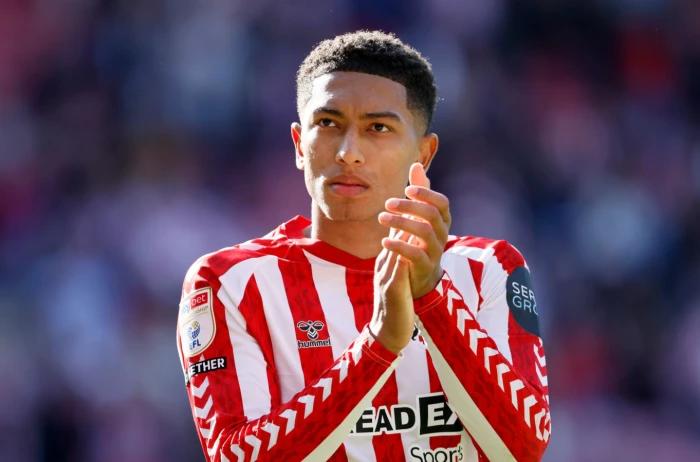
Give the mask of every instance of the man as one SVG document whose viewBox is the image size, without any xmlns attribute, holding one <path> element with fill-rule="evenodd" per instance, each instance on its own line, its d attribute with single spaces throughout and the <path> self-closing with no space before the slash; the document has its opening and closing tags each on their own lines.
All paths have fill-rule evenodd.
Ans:
<svg viewBox="0 0 700 462">
<path fill-rule="evenodd" d="M 436 98 L 432 72 L 424 57 L 392 35 L 365 31 L 339 36 L 319 44 L 303 61 L 297 76 L 299 122 L 291 125 L 297 167 L 302 170 L 312 203 L 311 220 L 298 216 L 261 238 L 206 255 L 197 260 L 186 275 L 178 322 L 178 344 L 197 432 L 208 461 L 289 460 L 413 461 L 540 460 L 551 432 L 544 353 L 538 331 L 537 309 L 527 267 L 521 254 L 505 241 L 447 235 L 451 219 L 446 196 L 431 190 L 425 173 L 437 150 L 439 138 L 428 130 Z"/>
</svg>

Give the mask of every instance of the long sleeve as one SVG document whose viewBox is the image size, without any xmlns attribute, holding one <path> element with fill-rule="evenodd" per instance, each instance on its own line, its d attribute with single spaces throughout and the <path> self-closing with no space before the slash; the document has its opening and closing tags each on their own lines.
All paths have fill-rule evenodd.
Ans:
<svg viewBox="0 0 700 462">
<path fill-rule="evenodd" d="M 551 432 L 546 364 L 538 327 L 537 308 L 529 277 L 529 271 L 521 254 L 505 241 L 482 240 L 459 243 L 443 256 L 444 278 L 432 292 L 414 302 L 419 327 L 424 338 L 450 405 L 474 440 L 489 460 L 537 461 L 541 459 Z"/>
<path fill-rule="evenodd" d="M 283 403 L 274 356 L 271 351 L 269 333 L 265 330 L 260 296 L 254 275 L 242 280 L 243 293 L 237 297 L 227 291 L 210 265 L 201 263 L 191 269 L 186 279 L 179 313 L 177 343 L 187 383 L 187 392 L 197 432 L 207 461 L 328 460 L 350 433 L 351 429 L 396 367 L 398 357 L 373 340 L 365 329 L 331 366 L 314 381 Z"/>
</svg>

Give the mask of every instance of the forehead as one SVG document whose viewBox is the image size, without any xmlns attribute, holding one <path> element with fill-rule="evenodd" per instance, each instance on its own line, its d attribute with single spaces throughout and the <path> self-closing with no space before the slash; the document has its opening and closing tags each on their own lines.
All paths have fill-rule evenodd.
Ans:
<svg viewBox="0 0 700 462">
<path fill-rule="evenodd" d="M 412 119 L 407 104 L 407 96 L 405 87 L 401 84 L 390 79 L 375 75 L 356 72 L 333 72 L 319 76 L 312 81 L 311 93 L 304 112 L 312 111 L 321 107 L 331 107 L 347 111 L 369 112 L 392 111 L 398 112 L 409 121 Z"/>
</svg>

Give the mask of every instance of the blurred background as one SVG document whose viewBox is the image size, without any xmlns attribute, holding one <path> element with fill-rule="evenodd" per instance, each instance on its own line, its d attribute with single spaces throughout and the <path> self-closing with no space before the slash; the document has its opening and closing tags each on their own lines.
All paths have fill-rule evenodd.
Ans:
<svg viewBox="0 0 700 462">
<path fill-rule="evenodd" d="M 297 66 L 318 40 L 362 27 L 393 31 L 431 58 L 441 97 L 433 128 L 441 135 L 441 149 L 430 171 L 434 187 L 451 197 L 455 233 L 507 238 L 523 251 L 533 272 L 548 360 L 554 434 L 544 461 L 615 461 L 690 460 L 700 455 L 700 2 L 693 0 L 491 0 L 161 1 L 3 0 L 0 4 L 0 311 L 0 459 L 8 461 L 202 461 L 175 347 L 175 328 L 181 281 L 188 266 L 199 255 L 264 233 L 296 214 L 308 214 L 309 204 L 300 174 L 295 169 L 288 125 L 296 119 L 294 79 Z"/>
</svg>

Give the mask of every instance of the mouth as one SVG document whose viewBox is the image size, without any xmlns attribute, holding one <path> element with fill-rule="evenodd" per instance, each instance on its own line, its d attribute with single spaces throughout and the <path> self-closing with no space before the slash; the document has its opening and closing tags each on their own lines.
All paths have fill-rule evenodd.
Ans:
<svg viewBox="0 0 700 462">
<path fill-rule="evenodd" d="M 358 177 L 350 175 L 340 175 L 329 180 L 327 183 L 331 191 L 339 196 L 348 197 L 354 197 L 363 193 L 369 189 L 369 185 L 363 180 Z"/>
</svg>

